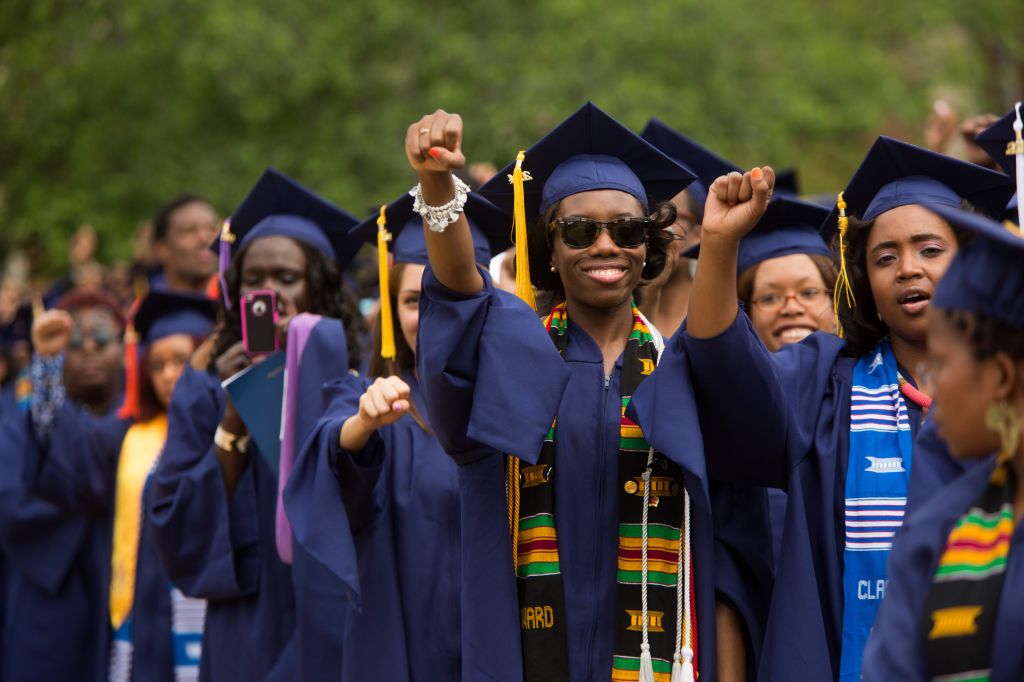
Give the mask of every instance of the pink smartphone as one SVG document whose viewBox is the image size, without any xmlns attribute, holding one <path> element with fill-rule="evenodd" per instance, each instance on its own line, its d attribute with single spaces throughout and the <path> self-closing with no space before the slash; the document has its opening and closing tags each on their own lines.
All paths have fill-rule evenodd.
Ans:
<svg viewBox="0 0 1024 682">
<path fill-rule="evenodd" d="M 276 330 L 278 319 L 278 313 L 276 303 L 276 293 L 271 290 L 256 290 L 247 292 L 242 296 L 241 315 L 242 340 L 245 352 L 250 356 L 265 355 L 277 351 L 279 347 Z"/>
</svg>

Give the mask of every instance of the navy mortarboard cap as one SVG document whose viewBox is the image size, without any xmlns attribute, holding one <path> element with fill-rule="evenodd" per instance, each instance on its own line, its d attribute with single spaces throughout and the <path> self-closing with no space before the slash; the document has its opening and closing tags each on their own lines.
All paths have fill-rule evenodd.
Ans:
<svg viewBox="0 0 1024 682">
<path fill-rule="evenodd" d="M 592 103 L 588 102 L 524 153 L 525 158 L 521 165 L 522 171 L 532 179 L 524 184 L 525 216 L 531 221 L 563 198 L 581 192 L 603 189 L 616 189 L 635 196 L 647 210 L 656 201 L 671 199 L 693 181 L 694 175 L 636 134 L 625 127 Z M 514 186 L 507 180 L 514 172 L 516 164 L 512 162 L 478 191 L 502 210 L 512 215 L 514 200 Z"/>
<path fill-rule="evenodd" d="M 832 256 L 829 248 L 817 231 L 828 212 L 826 208 L 782 194 L 775 197 L 769 204 L 764 215 L 752 231 L 741 240 L 737 263 L 738 273 L 769 259 L 798 254 Z"/>
<path fill-rule="evenodd" d="M 510 247 L 511 217 L 480 196 L 470 193 L 463 209 L 473 237 L 476 262 L 486 266 L 489 262 L 492 254 L 500 253 Z M 428 261 L 422 218 L 413 211 L 414 199 L 407 193 L 385 207 L 386 228 L 392 234 L 390 249 L 394 256 L 394 261 L 427 265 Z M 378 221 L 379 215 L 376 213 L 351 229 L 350 238 L 377 245 Z"/>
<path fill-rule="evenodd" d="M 141 302 L 133 318 L 133 324 L 140 341 L 147 344 L 164 337 L 179 334 L 185 334 L 195 337 L 206 337 L 212 330 L 216 317 L 213 302 L 207 297 L 163 290 L 149 292 Z"/>
<path fill-rule="evenodd" d="M 735 165 L 657 119 L 652 117 L 641 134 L 644 139 L 693 173 L 698 178 L 687 189 L 701 206 L 706 202 L 709 187 L 717 177 L 734 171 L 741 172 Z"/>
<path fill-rule="evenodd" d="M 799 184 L 798 171 L 794 168 L 787 168 L 777 172 L 774 188 L 774 191 L 795 196 L 799 196 Z"/>
<path fill-rule="evenodd" d="M 344 270 L 361 246 L 360 241 L 348 239 L 348 231 L 359 222 L 356 218 L 279 171 L 271 168 L 265 171 L 227 222 L 224 230 L 231 235 L 226 240 L 222 233 L 221 242 L 227 241 L 239 248 L 260 237 L 279 236 L 290 237 L 308 244 L 328 255 Z M 222 254 L 222 266 L 225 260 Z"/>
<path fill-rule="evenodd" d="M 1018 129 L 1018 122 L 1024 114 L 1021 110 L 1023 104 L 1019 101 L 1007 114 L 976 136 L 975 140 L 1015 183 L 1017 192 L 1015 196 L 1006 207 L 1003 217 L 1010 219 L 1019 225 L 1022 219 L 1019 203 L 1019 197 L 1024 187 L 1024 141 L 1021 130 L 1024 126 L 1022 121 Z"/>
<path fill-rule="evenodd" d="M 1009 112 L 983 131 L 976 135 L 975 141 L 994 161 L 1000 165 L 1004 172 L 1012 178 L 1016 178 L 1016 157 L 1022 155 L 1016 153 L 1014 144 L 1021 136 L 1014 129 L 1014 124 L 1018 119 L 1018 109 L 1022 107 L 1022 103 L 1018 102 Z"/>
<path fill-rule="evenodd" d="M 966 199 L 980 211 L 993 216 L 1000 215 L 1013 192 L 1012 184 L 1004 174 L 884 136 L 879 136 L 842 194 L 847 214 L 869 221 L 891 209 L 910 204 L 959 207 L 962 199 Z M 822 226 L 821 231 L 826 240 L 830 240 L 838 227 L 839 209 L 834 208 Z"/>
<path fill-rule="evenodd" d="M 764 214 L 755 227 L 740 241 L 736 272 L 742 273 L 751 267 L 769 259 L 798 254 L 831 256 L 831 252 L 818 232 L 818 227 L 828 213 L 828 208 L 783 194 L 773 196 Z M 694 258 L 699 255 L 699 243 L 684 252 L 682 256 Z"/>
<path fill-rule="evenodd" d="M 1024 238 L 1020 233 L 984 216 L 941 205 L 927 207 L 954 226 L 975 233 L 975 238 L 960 248 L 937 287 L 933 305 L 943 309 L 977 313 L 997 320 L 1016 330 L 1024 330 L 1024 256 Z"/>
</svg>

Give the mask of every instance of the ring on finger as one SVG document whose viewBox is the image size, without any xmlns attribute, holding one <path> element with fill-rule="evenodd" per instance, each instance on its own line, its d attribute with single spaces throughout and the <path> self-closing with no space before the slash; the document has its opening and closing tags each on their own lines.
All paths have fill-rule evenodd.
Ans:
<svg viewBox="0 0 1024 682">
<path fill-rule="evenodd" d="M 424 127 L 423 127 L 419 129 L 419 133 L 422 134 L 429 134 L 430 132 L 430 128 Z"/>
</svg>

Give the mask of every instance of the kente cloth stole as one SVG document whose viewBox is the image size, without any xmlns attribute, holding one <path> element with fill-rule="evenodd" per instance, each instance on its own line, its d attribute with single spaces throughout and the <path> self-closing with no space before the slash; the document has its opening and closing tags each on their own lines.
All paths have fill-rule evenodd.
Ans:
<svg viewBox="0 0 1024 682">
<path fill-rule="evenodd" d="M 906 406 L 898 385 L 898 370 L 895 357 L 886 338 L 858 361 L 853 369 L 850 421 L 850 442 L 845 489 L 845 538 L 843 584 L 844 601 L 840 677 L 841 682 L 859 682 L 863 651 L 885 590 L 887 579 L 886 565 L 895 532 L 903 523 L 912 459 L 912 435 Z"/>
<path fill-rule="evenodd" d="M 930 678 L 945 681 L 987 681 L 990 677 L 996 622 L 1014 527 L 1013 496 L 1017 482 L 1013 470 L 1004 462 L 999 462 L 981 494 L 962 517 L 958 519 L 949 534 L 925 601 L 923 629 L 926 668 Z"/>
<path fill-rule="evenodd" d="M 684 493 L 682 470 L 650 447 L 639 426 L 624 415 L 631 396 L 641 381 L 655 369 L 663 343 L 634 305 L 632 329 L 625 349 L 621 377 L 621 416 L 618 466 L 619 532 L 616 640 L 612 665 L 612 681 L 639 679 L 642 643 L 648 640 L 655 681 L 669 682 L 675 656 L 679 668 L 683 655 L 696 670 L 697 627 L 690 544 L 681 528 L 688 528 L 688 499 Z M 508 485 L 510 522 L 513 538 L 521 620 L 525 681 L 569 680 L 565 595 L 560 568 L 554 504 L 554 484 L 558 469 L 556 455 L 557 422 L 546 435 L 537 465 L 529 466 L 510 456 Z M 567 310 L 564 302 L 555 307 L 543 322 L 559 352 L 564 352 L 567 341 Z M 643 544 L 647 543 L 647 579 L 644 585 Z M 649 469 L 650 491 L 645 498 L 645 474 Z M 647 627 L 643 627 L 646 607 Z"/>
</svg>

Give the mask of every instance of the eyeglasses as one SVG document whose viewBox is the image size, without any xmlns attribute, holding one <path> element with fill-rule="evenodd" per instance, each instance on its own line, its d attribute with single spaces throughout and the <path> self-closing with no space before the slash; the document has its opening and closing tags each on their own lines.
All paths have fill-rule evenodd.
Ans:
<svg viewBox="0 0 1024 682">
<path fill-rule="evenodd" d="M 587 218 L 572 217 L 553 220 L 548 227 L 552 230 L 559 226 L 563 243 L 570 248 L 579 249 L 587 248 L 595 243 L 602 229 L 606 229 L 614 243 L 622 248 L 636 248 L 644 244 L 649 230 L 653 222 L 650 218 L 621 218 L 610 221 L 598 221 Z"/>
<path fill-rule="evenodd" d="M 825 289 L 817 288 L 806 288 L 798 292 L 785 294 L 775 293 L 769 293 L 759 297 L 752 299 L 752 303 L 770 312 L 778 310 L 782 308 L 790 298 L 794 298 L 802 305 L 807 306 L 811 306 L 822 303 L 831 292 Z"/>
</svg>

